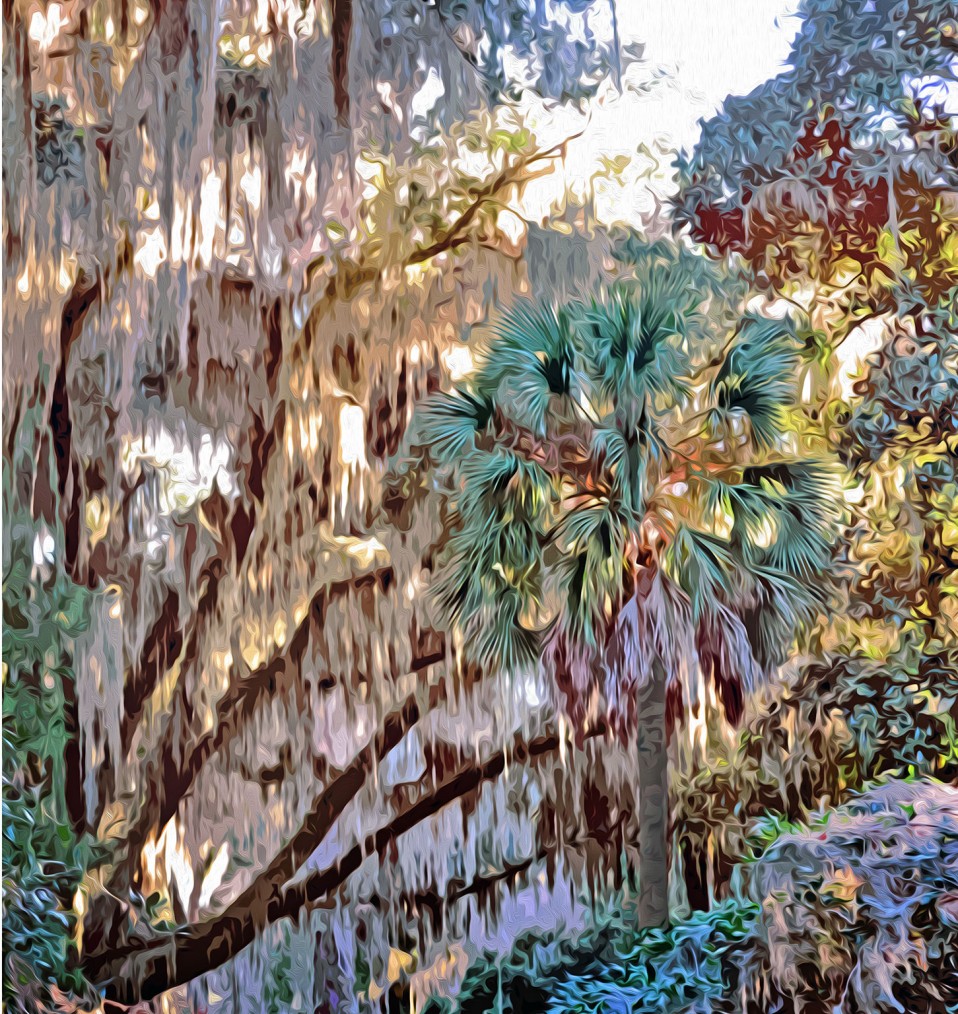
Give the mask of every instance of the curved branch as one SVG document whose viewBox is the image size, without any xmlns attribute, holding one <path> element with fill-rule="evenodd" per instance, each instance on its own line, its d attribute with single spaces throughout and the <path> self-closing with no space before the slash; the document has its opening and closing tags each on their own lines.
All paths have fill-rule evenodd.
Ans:
<svg viewBox="0 0 958 1014">
<path fill-rule="evenodd" d="M 226 692 L 217 705 L 217 721 L 213 727 L 193 741 L 189 733 L 190 710 L 187 706 L 185 682 L 181 679 L 169 709 L 170 716 L 153 760 L 146 767 L 144 782 L 155 790 L 144 800 L 125 837 L 125 852 L 137 851 L 153 829 L 161 829 L 174 816 L 181 801 L 187 796 L 204 764 L 217 752 L 226 746 L 240 728 L 244 726 L 265 696 L 285 691 L 293 684 L 309 641 L 310 629 L 315 617 L 321 620 L 330 599 L 369 584 L 387 586 L 394 578 L 392 566 L 385 566 L 362 575 L 325 585 L 315 594 L 304 617 L 281 652 L 245 677 L 233 673 Z M 178 744 L 187 743 L 182 759 L 177 758 Z M 206 593 L 215 597 L 215 584 Z"/>
<path fill-rule="evenodd" d="M 538 177 L 539 173 L 522 176 L 531 166 L 539 162 L 564 157 L 567 144 L 585 132 L 581 131 L 547 150 L 535 153 L 506 167 L 483 186 L 472 191 L 472 202 L 449 227 L 430 244 L 417 250 L 406 259 L 405 266 L 412 266 L 424 262 L 450 250 L 463 240 L 463 235 L 483 206 L 493 200 L 499 192 L 509 186 L 520 185 Z"/>
<path fill-rule="evenodd" d="M 506 167 L 483 186 L 471 189 L 468 194 L 471 203 L 448 228 L 437 235 L 431 243 L 415 249 L 399 263 L 399 267 L 406 268 L 415 266 L 453 249 L 465 240 L 467 230 L 483 206 L 496 198 L 497 194 L 509 186 L 520 186 L 543 174 L 543 169 L 532 173 L 526 172 L 537 163 L 564 157 L 567 145 L 585 132 L 584 129 L 546 150 L 534 153 Z M 311 298 L 308 318 L 310 322 L 324 305 L 328 305 L 338 298 L 349 298 L 359 287 L 376 281 L 384 269 L 382 264 L 341 261 L 336 264 L 336 270 L 328 276 L 321 291 Z M 306 285 L 320 263 L 321 259 L 306 266 Z M 312 326 L 306 325 L 306 341 L 308 346 L 312 338 Z"/>
<path fill-rule="evenodd" d="M 138 943 L 119 951 L 89 957 L 84 965 L 87 976 L 110 996 L 128 1002 L 151 999 L 217 968 L 248 946 L 262 929 L 284 918 L 295 918 L 303 910 L 313 909 L 342 887 L 371 854 L 383 855 L 400 836 L 503 773 L 507 763 L 528 763 L 559 750 L 561 740 L 559 732 L 551 730 L 527 743 L 518 738 L 510 750 L 503 749 L 482 761 L 468 760 L 456 773 L 417 800 L 402 807 L 392 820 L 364 838 L 333 864 L 285 887 L 279 882 L 280 864 L 285 872 L 295 855 L 312 854 L 336 819 L 328 814 L 343 807 L 358 793 L 368 772 L 370 746 L 321 796 L 308 820 L 312 833 L 306 834 L 306 824 L 285 852 L 282 865 L 279 860 L 222 914 L 162 942 Z M 419 711 L 407 701 L 401 717 L 390 716 L 375 744 L 378 751 L 391 741 L 386 729 L 391 721 L 400 739 L 402 726 Z M 586 734 L 586 739 L 606 735 L 606 726 L 600 723 Z"/>
</svg>

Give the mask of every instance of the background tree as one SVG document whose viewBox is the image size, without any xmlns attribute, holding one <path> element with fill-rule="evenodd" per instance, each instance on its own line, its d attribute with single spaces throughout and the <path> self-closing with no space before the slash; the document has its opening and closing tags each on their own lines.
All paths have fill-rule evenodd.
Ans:
<svg viewBox="0 0 958 1014">
<path fill-rule="evenodd" d="M 420 534 L 395 539 L 378 524 L 379 480 L 416 400 L 440 383 L 449 344 L 524 283 L 521 248 L 501 225 L 516 190 L 553 161 L 503 102 L 520 92 L 578 102 L 590 94 L 613 61 L 606 20 L 588 3 L 474 5 L 178 3 L 155 5 L 97 0 L 38 10 L 24 1 L 4 7 L 4 189 L 11 216 L 5 230 L 5 451 L 36 442 L 37 465 L 18 474 L 30 512 L 51 531 L 58 566 L 86 590 L 89 624 L 75 643 L 78 826 L 110 846 L 82 884 L 83 958 L 91 970 L 113 951 L 121 958 L 173 924 L 199 926 L 256 885 L 308 860 L 305 807 L 346 769 L 362 784 L 349 800 L 379 828 L 402 808 L 402 788 L 383 793 L 377 743 L 418 686 L 422 716 L 437 702 L 436 684 L 457 665 L 405 592 L 421 580 Z M 313 950 L 315 926 L 324 927 L 326 956 L 313 962 L 316 991 L 354 961 L 353 909 L 312 911 L 290 946 Z M 486 764 L 428 720 L 395 751 L 432 772 Z M 253 999 L 280 932 L 222 973 L 250 981 Z M 490 775 L 465 794 L 485 815 L 509 789 Z M 375 962 L 389 957 L 385 919 L 366 908 Z M 381 889 L 377 854 L 354 879 L 357 892 Z M 132 996 L 145 984 L 130 964 L 116 974 L 115 989 Z M 332 728 L 356 732 L 345 758 L 330 750 Z M 545 37 L 571 40 L 548 65 L 540 58 Z M 459 872 L 472 882 L 477 860 L 467 848 Z M 419 808 L 430 836 L 440 805 Z M 365 693 L 370 707 L 360 722 L 351 706 Z M 422 891 L 432 890 L 433 869 L 422 871 Z"/>
<path fill-rule="evenodd" d="M 679 164 L 682 184 L 676 203 L 676 221 L 716 252 L 741 254 L 753 269 L 756 281 L 788 296 L 811 288 L 818 311 L 832 311 L 836 343 L 869 316 L 937 301 L 955 285 L 956 206 L 955 201 L 955 53 L 958 46 L 958 6 L 946 0 L 889 0 L 877 3 L 836 1 L 807 3 L 786 71 L 747 96 L 729 98 L 720 114 L 706 122 L 694 153 Z M 906 280 L 910 298 L 898 291 Z"/>
<path fill-rule="evenodd" d="M 684 179 L 676 203 L 676 220 L 714 253 L 737 256 L 754 283 L 802 306 L 812 320 L 806 356 L 813 379 L 805 411 L 818 418 L 860 492 L 843 543 L 843 606 L 815 637 L 821 693 L 851 716 L 869 770 L 947 770 L 953 750 L 950 727 L 955 718 L 953 542 L 947 517 L 954 502 L 953 343 L 958 224 L 955 196 L 955 56 L 958 10 L 953 3 L 806 4 L 787 70 L 746 97 L 729 99 L 722 113 L 704 125 L 701 141 L 681 166 Z"/>
</svg>

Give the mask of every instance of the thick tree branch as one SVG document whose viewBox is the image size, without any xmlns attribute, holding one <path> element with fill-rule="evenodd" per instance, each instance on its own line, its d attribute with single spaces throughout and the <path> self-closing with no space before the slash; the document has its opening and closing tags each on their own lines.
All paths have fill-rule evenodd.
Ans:
<svg viewBox="0 0 958 1014">
<path fill-rule="evenodd" d="M 557 751 L 561 741 L 558 731 L 550 731 L 526 743 L 517 737 L 510 750 L 501 750 L 482 761 L 466 760 L 456 773 L 418 799 L 403 806 L 393 819 L 349 850 L 339 861 L 283 888 L 278 879 L 301 854 L 311 855 L 343 809 L 358 793 L 370 769 L 370 747 L 317 799 L 317 806 L 302 829 L 280 859 L 223 914 L 160 943 L 140 943 L 107 954 L 90 956 L 84 964 L 86 975 L 110 996 L 127 1002 L 152 998 L 217 968 L 245 948 L 264 927 L 314 907 L 341 888 L 371 854 L 384 855 L 391 844 L 408 831 L 502 774 L 507 763 L 525 764 Z M 406 724 L 418 719 L 418 707 L 407 702 L 399 716 L 395 712 L 386 722 L 373 750 L 385 750 L 393 735 L 402 738 Z M 585 739 L 605 735 L 606 727 L 600 723 L 587 733 Z"/>
<path fill-rule="evenodd" d="M 367 585 L 387 587 L 395 577 L 392 566 L 385 566 L 356 577 L 324 585 L 314 596 L 304 617 L 280 653 L 244 677 L 236 673 L 231 675 L 227 691 L 217 704 L 217 720 L 213 728 L 194 740 L 189 737 L 189 713 L 184 690 L 176 692 L 170 706 L 170 717 L 153 759 L 146 766 L 143 783 L 151 787 L 125 837 L 126 854 L 136 854 L 152 831 L 161 829 L 174 815 L 181 801 L 187 796 L 204 764 L 217 752 L 224 748 L 249 719 L 265 696 L 285 692 L 297 678 L 313 624 L 322 622 L 328 604 L 332 599 Z M 438 652 L 429 652 L 424 659 L 417 660 L 422 666 L 442 659 Z M 181 742 L 186 744 L 182 758 L 178 757 L 178 746 Z"/>
<path fill-rule="evenodd" d="M 133 735 L 142 715 L 146 703 L 172 659 L 178 655 L 182 640 L 179 625 L 179 594 L 175 588 L 170 588 L 156 618 L 145 639 L 139 664 L 125 680 L 123 689 L 124 703 L 121 725 L 121 741 L 125 751 L 129 750 Z"/>
</svg>

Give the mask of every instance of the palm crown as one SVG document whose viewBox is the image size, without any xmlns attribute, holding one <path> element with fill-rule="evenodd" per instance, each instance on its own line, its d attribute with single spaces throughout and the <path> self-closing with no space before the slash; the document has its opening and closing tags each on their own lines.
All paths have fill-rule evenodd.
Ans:
<svg viewBox="0 0 958 1014">
<path fill-rule="evenodd" d="M 792 322 L 747 314 L 733 321 L 720 279 L 695 257 L 653 251 L 632 277 L 618 282 L 591 303 L 519 302 L 500 320 L 473 376 L 451 393 L 436 396 L 422 411 L 413 438 L 444 477 L 451 525 L 435 593 L 442 611 L 480 662 L 512 670 L 547 659 L 580 718 L 597 701 L 604 675 L 607 704 L 621 698 L 623 686 L 641 685 L 654 658 L 675 678 L 699 669 L 721 683 L 752 680 L 780 658 L 799 627 L 817 612 L 836 527 L 838 494 L 825 461 L 798 454 L 788 414 L 800 354 Z"/>
</svg>

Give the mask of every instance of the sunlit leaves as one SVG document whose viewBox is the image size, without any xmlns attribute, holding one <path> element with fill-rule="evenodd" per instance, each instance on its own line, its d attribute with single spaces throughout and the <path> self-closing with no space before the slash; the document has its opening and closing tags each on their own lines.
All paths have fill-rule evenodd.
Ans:
<svg viewBox="0 0 958 1014">
<path fill-rule="evenodd" d="M 955 141 L 954 117 L 943 115 L 941 99 L 955 87 L 953 44 L 931 42 L 955 5 L 927 0 L 889 0 L 860 6 L 850 18 L 843 0 L 827 0 L 808 6 L 788 62 L 790 68 L 745 96 L 727 99 L 721 112 L 705 123 L 693 156 L 679 166 L 684 181 L 676 205 L 677 220 L 690 226 L 694 237 L 718 250 L 743 254 L 757 281 L 782 291 L 790 282 L 813 282 L 835 293 L 838 313 L 851 312 L 862 293 L 868 306 L 893 308 L 901 282 L 914 283 L 928 301 L 936 301 L 956 280 L 947 250 L 955 229 L 955 207 L 949 198 L 954 170 L 947 155 Z M 848 258 L 856 261 L 863 280 L 855 294 L 838 292 Z"/>
<path fill-rule="evenodd" d="M 87 850 L 77 837 L 66 803 L 68 729 L 66 719 L 66 694 L 72 693 L 75 677 L 69 652 L 70 641 L 84 628 L 87 598 L 55 565 L 31 566 L 31 543 L 35 527 L 17 507 L 8 487 L 4 490 L 6 522 L 13 535 L 6 552 L 3 592 L 3 825 L 4 993 L 13 1010 L 26 1009 L 31 997 L 42 998 L 54 983 L 80 990 L 83 981 L 72 965 L 74 916 L 63 906 L 81 881 Z"/>
<path fill-rule="evenodd" d="M 730 522 L 732 535 L 757 566 L 768 567 L 813 583 L 827 567 L 832 555 L 840 517 L 840 494 L 834 470 L 815 462 L 798 463 L 782 461 L 764 465 L 752 465 L 744 468 L 734 481 L 713 480 L 709 485 L 707 495 L 711 511 L 718 512 Z"/>
</svg>

